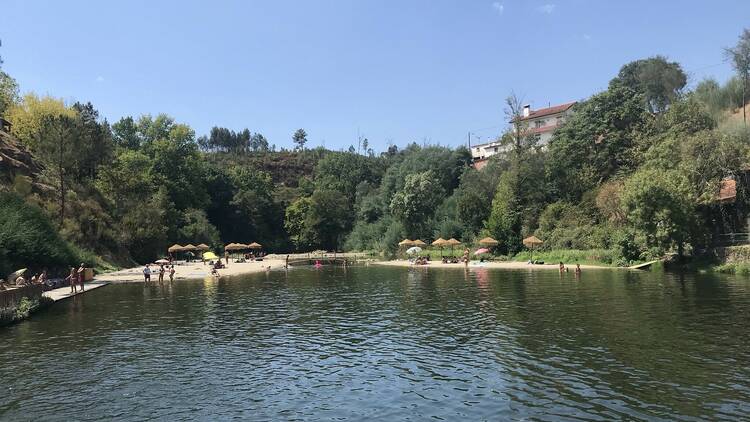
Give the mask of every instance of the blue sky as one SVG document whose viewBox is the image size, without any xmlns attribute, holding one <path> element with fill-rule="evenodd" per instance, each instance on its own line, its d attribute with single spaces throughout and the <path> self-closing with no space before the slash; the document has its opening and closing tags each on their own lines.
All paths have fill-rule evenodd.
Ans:
<svg viewBox="0 0 750 422">
<path fill-rule="evenodd" d="M 743 26 L 750 26 L 750 0 L 707 1 L 481 0 L 241 1 L 53 1 L 3 0 L 0 9 L 0 34 L 3 69 L 19 80 L 22 90 L 61 97 L 67 101 L 91 101 L 110 122 L 127 115 L 165 112 L 204 135 L 214 125 L 261 132 L 275 145 L 289 147 L 294 129 L 306 128 L 311 145 L 339 149 L 356 143 L 358 130 L 379 151 L 390 142 L 402 146 L 411 141 L 456 145 L 466 142 L 468 130 L 476 133 L 473 143 L 497 135 L 504 124 L 503 99 L 513 90 L 536 108 L 583 98 L 603 89 L 624 62 L 661 53 L 682 64 L 693 84 L 710 75 L 722 81 L 731 76 L 731 67 L 723 61 L 722 48 L 734 44 Z"/>
</svg>

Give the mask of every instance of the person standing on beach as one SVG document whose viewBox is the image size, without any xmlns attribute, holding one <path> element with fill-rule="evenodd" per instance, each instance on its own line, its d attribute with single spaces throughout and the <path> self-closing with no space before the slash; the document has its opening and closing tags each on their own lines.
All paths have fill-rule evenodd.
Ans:
<svg viewBox="0 0 750 422">
<path fill-rule="evenodd" d="M 75 267 L 71 267 L 70 272 L 70 273 L 67 279 L 69 283 L 71 290 L 72 295 L 77 293 L 76 283 L 78 278 L 77 276 L 77 272 Z"/>
<path fill-rule="evenodd" d="M 170 283 L 173 282 L 175 273 L 176 272 L 174 266 L 175 265 L 171 265 L 169 272 L 169 275 Z"/>
<path fill-rule="evenodd" d="M 148 263 L 143 270 L 144 280 L 144 282 L 149 282 L 150 280 L 151 271 L 150 266 Z"/>
<path fill-rule="evenodd" d="M 85 291 L 84 290 L 85 272 L 85 264 L 81 263 L 79 268 L 78 271 L 78 280 L 80 284 L 81 292 Z"/>
<path fill-rule="evenodd" d="M 229 257 L 229 253 L 225 251 L 225 254 L 224 255 L 226 264 L 228 267 Z"/>
<path fill-rule="evenodd" d="M 160 266 L 158 272 L 158 279 L 159 283 L 162 283 L 164 278 L 165 269 L 163 264 L 160 264 Z"/>
</svg>

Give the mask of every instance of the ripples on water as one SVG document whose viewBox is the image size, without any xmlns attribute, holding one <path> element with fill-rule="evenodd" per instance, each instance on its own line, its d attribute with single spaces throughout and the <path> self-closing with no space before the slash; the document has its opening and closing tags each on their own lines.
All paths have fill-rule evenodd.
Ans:
<svg viewBox="0 0 750 422">
<path fill-rule="evenodd" d="M 23 323 L 0 330 L 0 418 L 56 420 L 146 419 L 421 420 L 611 420 L 615 419 L 684 420 L 738 420 L 750 414 L 750 334 L 750 283 L 745 279 L 708 276 L 687 277 L 618 271 L 587 271 L 579 282 L 570 274 L 561 278 L 556 272 L 414 269 L 364 267 L 356 268 L 297 269 L 219 281 L 179 281 L 170 286 L 113 285 L 58 304 Z"/>
</svg>

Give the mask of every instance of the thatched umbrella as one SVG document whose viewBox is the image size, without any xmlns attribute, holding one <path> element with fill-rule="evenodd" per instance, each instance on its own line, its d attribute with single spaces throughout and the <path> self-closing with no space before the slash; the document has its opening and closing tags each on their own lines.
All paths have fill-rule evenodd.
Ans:
<svg viewBox="0 0 750 422">
<path fill-rule="evenodd" d="M 236 250 L 246 249 L 246 245 L 241 244 L 237 243 L 230 243 L 224 246 L 225 251 L 238 251 Z"/>
<path fill-rule="evenodd" d="M 447 240 L 445 244 L 450 246 L 451 248 L 451 256 L 453 256 L 453 247 L 456 246 L 461 245 L 461 242 L 457 240 L 454 238 L 449 238 L 451 239 Z"/>
<path fill-rule="evenodd" d="M 207 245 L 203 243 L 202 243 L 198 245 L 197 244 L 196 249 L 202 251 L 206 251 L 210 250 L 210 247 Z"/>
<path fill-rule="evenodd" d="M 399 246 L 414 246 L 414 242 L 411 240 L 407 238 L 398 243 Z"/>
<path fill-rule="evenodd" d="M 193 251 L 197 249 L 196 246 L 192 245 L 193 244 L 189 244 L 183 247 L 184 252 L 185 251 Z"/>
<path fill-rule="evenodd" d="M 483 246 L 486 246 L 491 247 L 496 246 L 500 243 L 498 241 L 490 237 L 486 237 L 486 238 L 481 239 L 478 243 Z"/>
<path fill-rule="evenodd" d="M 438 238 L 438 239 L 432 242 L 431 245 L 439 247 L 441 252 L 441 259 L 443 256 L 443 246 L 445 246 L 446 242 L 446 240 L 442 238 Z"/>
<path fill-rule="evenodd" d="M 262 249 L 262 245 L 256 242 L 253 242 L 246 246 L 250 249 Z"/>
<path fill-rule="evenodd" d="M 179 252 L 180 251 L 184 250 L 182 246 L 178 244 L 174 244 L 168 248 L 168 252 L 171 253 Z"/>
<path fill-rule="evenodd" d="M 526 238 L 522 241 L 523 245 L 530 249 L 532 251 L 531 258 L 532 263 L 533 261 L 533 250 L 537 247 L 543 244 L 544 242 L 535 236 L 531 236 Z"/>
</svg>

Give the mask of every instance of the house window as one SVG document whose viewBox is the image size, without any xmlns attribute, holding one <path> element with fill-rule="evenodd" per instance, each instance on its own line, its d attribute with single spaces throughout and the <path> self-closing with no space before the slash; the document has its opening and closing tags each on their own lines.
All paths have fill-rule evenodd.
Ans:
<svg viewBox="0 0 750 422">
<path fill-rule="evenodd" d="M 540 128 L 544 126 L 546 122 L 545 120 L 538 120 L 535 122 L 535 126 L 536 128 Z"/>
</svg>

